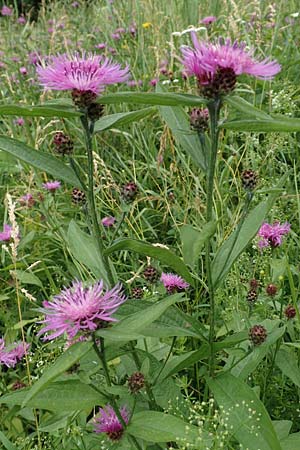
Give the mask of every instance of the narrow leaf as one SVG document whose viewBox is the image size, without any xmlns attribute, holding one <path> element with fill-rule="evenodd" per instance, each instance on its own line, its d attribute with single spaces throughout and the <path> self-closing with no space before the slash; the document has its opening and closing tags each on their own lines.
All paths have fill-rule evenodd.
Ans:
<svg viewBox="0 0 300 450">
<path fill-rule="evenodd" d="M 212 379 L 208 379 L 207 382 L 215 397 L 218 404 L 223 407 L 224 412 L 226 412 L 226 420 L 228 427 L 233 435 L 243 447 L 249 450 L 255 450 L 259 449 L 266 450 L 283 450 L 278 439 L 270 418 L 263 404 L 258 398 L 253 390 L 247 384 L 228 373 L 227 373 Z M 259 424 L 259 433 L 257 431 Z"/>
<path fill-rule="evenodd" d="M 24 400 L 23 399 L 22 407 L 26 406 L 31 399 L 38 393 L 45 388 L 60 375 L 70 368 L 74 364 L 89 351 L 92 347 L 92 342 L 81 342 L 74 344 L 70 347 L 56 360 L 54 364 L 47 368 L 41 377 L 30 389 L 27 393 Z"/>
<path fill-rule="evenodd" d="M 5 449 L 10 450 L 17 450 L 17 449 L 11 441 L 10 442 L 2 431 L 0 431 L 0 440 L 4 446 Z"/>
<path fill-rule="evenodd" d="M 44 152 L 36 150 L 17 140 L 1 135 L 0 136 L 0 149 L 12 155 L 26 163 L 43 171 L 47 172 L 55 177 L 55 179 L 62 180 L 74 186 L 80 186 L 80 182 L 77 178 L 72 169 L 54 156 Z"/>
<path fill-rule="evenodd" d="M 156 108 L 151 107 L 140 110 L 122 113 L 118 113 L 106 116 L 98 120 L 95 124 L 94 132 L 98 132 L 103 131 L 110 128 L 114 127 L 127 125 L 131 123 L 142 119 L 156 112 Z"/>
<path fill-rule="evenodd" d="M 108 278 L 106 270 L 102 259 L 97 250 L 97 246 L 94 237 L 82 231 L 75 221 L 71 220 L 68 230 L 67 236 L 67 240 L 70 253 L 81 263 L 85 265 L 99 278 L 104 280 L 108 284 Z"/>
<path fill-rule="evenodd" d="M 278 116 L 272 115 L 273 120 L 255 120 L 247 119 L 230 121 L 226 121 L 220 124 L 220 127 L 231 130 L 242 131 L 265 132 L 300 132 L 300 119 L 294 118 L 278 118 Z"/>
<path fill-rule="evenodd" d="M 164 120 L 174 135 L 175 139 L 182 148 L 202 170 L 206 170 L 206 156 L 197 133 L 191 130 L 189 118 L 183 108 L 177 104 L 173 106 L 160 106 L 159 110 Z M 157 90 L 161 92 L 164 89 L 160 86 L 157 86 Z"/>
<path fill-rule="evenodd" d="M 92 408 L 96 405 L 100 405 L 106 403 L 106 398 L 100 394 L 90 386 L 81 382 L 78 380 L 67 380 L 63 381 L 59 381 L 48 384 L 45 388 L 33 396 L 30 400 L 26 401 L 27 407 L 43 409 L 54 411 L 72 411 Z M 0 403 L 6 404 L 11 406 L 16 405 L 22 405 L 31 389 L 26 388 L 5 395 L 0 398 Z"/>
<path fill-rule="evenodd" d="M 0 115 L 11 115 L 37 117 L 62 117 L 67 118 L 78 117 L 82 114 L 76 111 L 68 105 L 57 105 L 53 106 L 49 105 L 45 106 L 44 105 L 36 106 L 31 106 L 9 105 L 0 105 Z"/>
<path fill-rule="evenodd" d="M 214 234 L 216 227 L 216 222 L 210 222 L 205 225 L 201 231 L 196 229 L 190 225 L 184 225 L 180 228 L 180 232 L 181 240 L 183 247 L 182 251 L 183 253 L 183 258 L 184 262 L 192 267 L 194 267 L 198 260 L 203 246 L 208 239 Z"/>
<path fill-rule="evenodd" d="M 272 117 L 263 111 L 255 107 L 241 97 L 234 95 L 236 96 L 225 96 L 224 101 L 235 109 L 249 116 L 253 116 L 259 119 L 266 120 L 273 120 Z"/>
<path fill-rule="evenodd" d="M 127 429 L 128 432 L 136 437 L 152 443 L 158 442 L 179 441 L 183 441 L 192 444 L 198 443 L 197 448 L 199 450 L 210 448 L 210 442 L 211 440 L 205 432 L 201 431 L 195 426 L 188 423 L 177 417 L 157 411 L 145 411 L 134 414 L 134 415 Z"/>
<path fill-rule="evenodd" d="M 144 93 L 126 92 L 117 92 L 115 93 L 102 96 L 98 101 L 102 104 L 129 103 L 144 104 L 159 105 L 174 106 L 183 105 L 200 106 L 207 103 L 207 100 L 200 97 L 187 94 L 163 93 L 150 93 L 142 92 Z"/>
<path fill-rule="evenodd" d="M 189 270 L 180 257 L 179 257 L 169 250 L 168 249 L 141 241 L 130 239 L 124 239 L 117 242 L 110 247 L 105 250 L 105 254 L 110 254 L 116 251 L 124 250 L 128 250 L 133 251 L 137 253 L 157 259 L 162 263 L 169 266 L 171 268 L 179 275 L 180 275 L 188 282 L 192 285 L 194 285 L 194 281 L 190 274 Z"/>
</svg>

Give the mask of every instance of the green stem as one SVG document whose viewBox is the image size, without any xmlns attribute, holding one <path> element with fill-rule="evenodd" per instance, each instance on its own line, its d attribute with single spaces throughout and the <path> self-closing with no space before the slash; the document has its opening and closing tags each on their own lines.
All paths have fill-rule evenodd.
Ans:
<svg viewBox="0 0 300 450">
<path fill-rule="evenodd" d="M 211 148 L 209 158 L 209 163 L 207 181 L 207 191 L 206 214 L 206 219 L 207 223 L 211 221 L 213 216 L 213 197 L 214 179 L 218 147 L 218 137 L 219 133 L 218 128 L 218 122 L 221 105 L 221 99 L 217 98 L 208 104 L 210 122 Z M 214 373 L 215 357 L 214 353 L 215 327 L 215 303 L 214 288 L 212 280 L 211 255 L 212 247 L 212 238 L 209 238 L 206 244 L 205 264 L 206 270 L 208 290 L 210 309 L 210 316 L 209 323 L 210 327 L 209 332 L 209 348 L 210 352 L 209 361 L 209 375 L 213 377 Z"/>
<path fill-rule="evenodd" d="M 101 238 L 101 233 L 99 223 L 97 217 L 95 201 L 94 190 L 94 172 L 93 148 L 92 141 L 93 129 L 94 127 L 92 122 L 90 126 L 89 124 L 88 118 L 86 114 L 80 117 L 85 134 L 85 138 L 88 160 L 88 187 L 87 196 L 89 208 L 91 216 L 92 226 L 93 230 L 93 234 L 97 244 L 99 253 L 99 257 L 101 258 L 103 265 L 107 271 L 108 281 L 111 286 L 114 284 L 114 281 L 109 262 L 108 258 L 104 254 L 104 249 Z"/>
</svg>

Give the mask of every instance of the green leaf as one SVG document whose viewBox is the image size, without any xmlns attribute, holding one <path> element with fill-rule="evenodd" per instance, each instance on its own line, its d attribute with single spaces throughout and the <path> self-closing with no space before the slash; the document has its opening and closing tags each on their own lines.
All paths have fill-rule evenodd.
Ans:
<svg viewBox="0 0 300 450">
<path fill-rule="evenodd" d="M 34 398 L 39 392 L 47 387 L 49 383 L 53 381 L 72 366 L 92 348 L 92 342 L 78 342 L 70 347 L 57 359 L 53 365 L 46 369 L 41 377 L 30 389 L 27 393 L 22 403 L 22 407 L 27 406 L 28 402 Z"/>
<path fill-rule="evenodd" d="M 224 101 L 235 109 L 249 116 L 253 116 L 259 119 L 266 120 L 273 120 L 272 117 L 263 111 L 255 107 L 241 97 L 234 95 L 236 96 L 225 96 Z"/>
<path fill-rule="evenodd" d="M 39 278 L 35 275 L 32 273 L 20 270 L 15 270 L 14 273 L 15 273 L 17 278 L 21 283 L 26 284 L 36 285 L 40 287 L 43 287 L 43 285 Z"/>
<path fill-rule="evenodd" d="M 197 450 L 202 450 L 211 446 L 211 440 L 205 432 L 201 431 L 195 426 L 188 423 L 177 417 L 157 411 L 145 411 L 134 414 L 134 415 L 127 429 L 129 433 L 137 438 L 153 443 L 159 442 L 178 441 L 184 440 L 186 442 L 193 444 L 198 443 Z"/>
<path fill-rule="evenodd" d="M 296 386 L 300 388 L 300 369 L 297 363 L 297 356 L 293 350 L 286 347 L 283 347 L 278 351 L 275 362 L 284 375 L 291 379 Z"/>
<path fill-rule="evenodd" d="M 282 450 L 299 450 L 300 446 L 300 432 L 296 433 L 294 433 L 290 434 L 287 438 L 281 441 Z"/>
<path fill-rule="evenodd" d="M 17 448 L 10 442 L 2 431 L 0 431 L 0 440 L 4 446 L 5 449 L 10 450 L 17 450 Z"/>
<path fill-rule="evenodd" d="M 113 340 L 118 340 L 118 335 L 124 336 L 128 335 L 128 340 L 132 340 L 131 339 L 130 335 L 142 334 L 144 329 L 161 316 L 165 312 L 168 307 L 177 302 L 182 300 L 182 294 L 175 294 L 164 298 L 154 303 L 150 304 L 150 306 L 127 317 L 122 320 L 109 329 L 105 329 L 99 330 L 95 334 L 112 339 L 112 335 L 115 334 L 117 337 Z"/>
<path fill-rule="evenodd" d="M 266 215 L 272 207 L 275 200 L 279 193 L 275 192 L 270 195 L 268 199 L 260 203 L 252 210 L 248 214 L 240 228 L 236 228 L 221 246 L 218 250 L 213 261 L 212 268 L 212 281 L 215 287 L 219 285 L 229 271 L 231 267 L 236 260 L 249 243 L 256 235 Z M 284 175 L 278 184 L 278 188 L 282 186 L 286 178 Z"/>
<path fill-rule="evenodd" d="M 183 108 L 177 105 L 172 106 L 160 106 L 159 110 L 163 118 L 167 125 L 171 130 L 176 140 L 183 149 L 202 170 L 206 171 L 206 157 L 200 142 L 198 134 L 191 130 L 189 118 Z M 156 90 L 162 92 L 163 88 L 157 84 Z"/>
<path fill-rule="evenodd" d="M 279 440 L 281 441 L 282 440 L 287 438 L 291 429 L 293 422 L 289 420 L 273 420 L 272 423 Z"/>
<path fill-rule="evenodd" d="M 87 266 L 94 274 L 97 278 L 103 279 L 109 286 L 107 273 L 102 259 L 97 249 L 97 245 L 93 236 L 89 235 L 81 230 L 74 220 L 71 220 L 68 230 L 67 237 L 67 241 L 70 253 L 81 263 Z"/>
<path fill-rule="evenodd" d="M 192 267 L 194 267 L 198 260 L 200 255 L 201 250 L 206 241 L 214 234 L 216 227 L 216 222 L 210 222 L 204 225 L 201 231 L 194 228 L 190 225 L 183 225 L 180 229 L 180 234 L 183 247 L 182 251 L 183 253 L 183 258 L 184 262 Z"/>
<path fill-rule="evenodd" d="M 115 243 L 110 247 L 105 250 L 105 254 L 108 255 L 116 251 L 124 250 L 128 250 L 133 251 L 137 253 L 157 259 L 162 263 L 169 266 L 171 268 L 176 272 L 176 274 L 180 275 L 188 282 L 192 285 L 194 285 L 194 281 L 190 274 L 189 270 L 180 257 L 176 255 L 168 249 L 141 241 L 130 239 L 124 239 Z"/>
<path fill-rule="evenodd" d="M 95 122 L 94 132 L 98 132 L 118 126 L 123 126 L 142 119 L 156 112 L 156 108 L 150 107 L 135 111 L 128 112 L 122 113 L 118 113 L 102 117 L 102 118 Z"/>
<path fill-rule="evenodd" d="M 80 186 L 80 182 L 74 173 L 72 169 L 54 156 L 44 152 L 36 150 L 17 140 L 0 135 L 0 149 L 31 165 L 32 166 L 53 175 L 57 179 L 62 180 L 74 186 Z"/>
<path fill-rule="evenodd" d="M 220 127 L 223 128 L 238 131 L 268 132 L 296 132 L 300 131 L 300 119 L 294 118 L 289 118 L 272 115 L 272 120 L 257 120 L 247 119 L 230 121 L 226 121 L 220 124 Z"/>
<path fill-rule="evenodd" d="M 65 380 L 50 383 L 42 390 L 36 393 L 32 398 L 27 401 L 26 398 L 30 392 L 30 388 L 22 389 L 5 395 L 0 398 L 0 403 L 6 404 L 11 406 L 16 405 L 21 405 L 26 401 L 27 407 L 43 409 L 54 411 L 73 411 L 77 410 L 90 409 L 97 405 L 106 404 L 107 399 L 96 391 L 92 387 L 77 380 Z"/>
<path fill-rule="evenodd" d="M 241 445 L 249 450 L 282 450 L 281 446 L 274 429 L 270 418 L 263 404 L 258 398 L 253 390 L 247 384 L 228 373 L 207 380 L 208 384 L 214 395 L 219 406 L 222 406 L 226 416 L 226 421 L 231 434 L 236 438 Z M 258 424 L 260 428 L 258 432 Z"/>
<path fill-rule="evenodd" d="M 175 106 L 181 105 L 192 106 L 200 106 L 207 103 L 207 100 L 200 97 L 187 94 L 163 93 L 151 93 L 119 92 L 115 92 L 117 93 L 105 95 L 100 97 L 99 103 L 104 104 L 129 103 L 158 105 Z"/>
<path fill-rule="evenodd" d="M 62 117 L 66 118 L 77 117 L 81 115 L 81 112 L 76 112 L 73 108 L 68 105 L 57 105 L 53 106 L 49 105 L 45 106 L 41 105 L 39 106 L 31 106 L 9 105 L 0 105 L 0 115 L 12 115 L 36 117 Z"/>
</svg>

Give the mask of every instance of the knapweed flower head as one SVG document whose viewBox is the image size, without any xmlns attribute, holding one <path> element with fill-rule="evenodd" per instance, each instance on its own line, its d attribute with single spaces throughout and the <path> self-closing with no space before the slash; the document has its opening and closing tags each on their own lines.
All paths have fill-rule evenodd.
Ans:
<svg viewBox="0 0 300 450">
<path fill-rule="evenodd" d="M 189 287 L 189 283 L 185 282 L 183 278 L 175 274 L 171 273 L 162 273 L 161 277 L 160 279 L 169 294 L 173 294 L 173 293 L 182 291 L 188 288 Z"/>
<path fill-rule="evenodd" d="M 11 240 L 12 236 L 12 226 L 8 225 L 9 224 L 4 224 L 2 233 L 1 231 L 0 234 L 0 241 L 9 242 Z"/>
<path fill-rule="evenodd" d="M 204 17 L 201 21 L 201 23 L 205 25 L 209 25 L 216 21 L 218 19 L 214 16 L 206 16 L 208 17 Z"/>
<path fill-rule="evenodd" d="M 52 182 L 47 182 L 42 184 L 43 188 L 51 192 L 54 192 L 61 187 L 61 182 L 59 181 L 50 181 Z"/>
<path fill-rule="evenodd" d="M 235 87 L 237 75 L 248 74 L 263 79 L 271 79 L 280 71 L 281 67 L 276 61 L 271 61 L 267 58 L 260 62 L 253 57 L 254 50 L 246 50 L 244 43 L 231 42 L 230 39 L 225 40 L 221 38 L 216 43 L 206 42 L 199 42 L 195 32 L 191 32 L 192 41 L 194 45 L 194 48 L 183 46 L 181 50 L 183 55 L 182 62 L 188 75 L 196 77 L 201 94 L 207 97 L 212 98 L 231 92 Z"/>
<path fill-rule="evenodd" d="M 50 301 L 44 301 L 41 311 L 45 314 L 45 319 L 41 323 L 45 326 L 39 331 L 39 335 L 47 333 L 44 340 L 51 340 L 66 333 L 68 340 L 72 340 L 80 333 L 89 333 L 101 328 L 109 322 L 117 321 L 111 316 L 126 299 L 122 292 L 122 286 L 118 284 L 110 290 L 105 290 L 103 281 L 102 280 L 86 288 L 81 281 L 74 281 L 71 287 L 64 289 Z"/>
<path fill-rule="evenodd" d="M 16 343 L 6 346 L 3 338 L 0 338 L 0 364 L 4 364 L 8 367 L 13 367 L 23 358 L 25 354 L 28 350 L 30 346 L 30 344 L 25 343 L 24 345 L 22 342 Z"/>
<path fill-rule="evenodd" d="M 1 15 L 4 16 L 12 16 L 13 12 L 12 8 L 9 7 L 5 5 L 3 5 L 1 9 Z"/>
<path fill-rule="evenodd" d="M 129 69 L 127 65 L 123 70 L 119 63 L 113 63 L 110 59 L 91 53 L 84 53 L 80 54 L 76 52 L 72 55 L 62 54 L 51 58 L 51 62 L 46 66 L 41 65 L 37 67 L 37 72 L 40 83 L 48 90 L 76 90 L 82 92 L 90 92 L 97 95 L 103 91 L 106 85 L 127 81 L 129 75 L 128 73 Z"/>
<path fill-rule="evenodd" d="M 116 221 L 116 218 L 112 216 L 107 216 L 109 217 L 104 217 L 101 221 L 102 225 L 105 227 L 112 227 Z"/>
<path fill-rule="evenodd" d="M 106 433 L 109 438 L 114 441 L 119 440 L 122 436 L 124 431 L 123 426 L 120 422 L 113 408 L 109 404 L 103 408 L 99 408 L 99 417 L 95 418 L 94 429 L 95 433 Z M 129 418 L 129 414 L 125 406 L 120 408 L 120 414 L 126 424 L 128 424 Z"/>
<path fill-rule="evenodd" d="M 281 245 L 283 236 L 289 233 L 291 225 L 287 222 L 282 225 L 277 221 L 272 224 L 264 223 L 259 230 L 258 235 L 261 239 L 258 241 L 258 245 L 261 249 L 269 246 L 273 248 L 277 247 Z"/>
</svg>

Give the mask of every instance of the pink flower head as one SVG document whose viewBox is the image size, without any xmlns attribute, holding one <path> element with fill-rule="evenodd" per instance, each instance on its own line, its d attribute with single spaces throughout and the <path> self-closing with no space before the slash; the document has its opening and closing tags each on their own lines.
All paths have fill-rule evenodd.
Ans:
<svg viewBox="0 0 300 450">
<path fill-rule="evenodd" d="M 185 282 L 182 277 L 179 276 L 175 274 L 169 273 L 162 273 L 160 280 L 163 284 L 169 294 L 171 294 L 175 292 L 179 292 L 188 288 L 189 287 L 189 283 Z"/>
<path fill-rule="evenodd" d="M 4 231 L 0 232 L 0 241 L 9 242 L 11 240 L 12 236 L 12 226 L 8 225 L 9 224 L 4 224 L 3 230 Z"/>
<path fill-rule="evenodd" d="M 55 192 L 57 189 L 61 187 L 61 182 L 59 181 L 50 181 L 52 182 L 47 182 L 42 184 L 43 188 L 51 192 Z"/>
<path fill-rule="evenodd" d="M 22 25 L 26 23 L 26 20 L 24 16 L 20 16 L 17 20 L 17 23 L 22 24 Z"/>
<path fill-rule="evenodd" d="M 204 18 L 201 21 L 201 23 L 205 25 L 209 25 L 216 21 L 218 19 L 214 16 L 208 16 Z"/>
<path fill-rule="evenodd" d="M 78 8 L 80 6 L 78 1 L 75 1 L 70 5 L 74 8 Z"/>
<path fill-rule="evenodd" d="M 108 437 L 112 440 L 117 441 L 122 437 L 123 431 L 123 427 L 118 418 L 113 408 L 109 404 L 105 407 L 99 409 L 100 416 L 95 419 L 95 424 L 94 431 L 97 433 L 106 433 Z M 129 420 L 129 414 L 125 406 L 120 408 L 120 413 L 125 423 L 128 424 Z"/>
<path fill-rule="evenodd" d="M 34 206 L 35 202 L 34 198 L 33 198 L 32 194 L 28 193 L 24 195 L 19 199 L 20 204 L 25 206 L 30 207 Z"/>
<path fill-rule="evenodd" d="M 111 316 L 126 299 L 122 292 L 122 287 L 119 283 L 112 290 L 105 290 L 103 286 L 102 280 L 86 288 L 82 282 L 74 281 L 70 288 L 64 288 L 61 293 L 55 296 L 51 302 L 44 301 L 42 311 L 45 315 L 45 319 L 41 322 L 45 325 L 40 331 L 38 335 L 50 332 L 44 339 L 48 341 L 66 333 L 68 340 L 73 340 L 76 335 L 80 332 L 92 332 L 102 326 L 103 322 L 112 322 L 117 320 L 111 317 Z"/>
<path fill-rule="evenodd" d="M 3 5 L 2 10 L 1 8 L 1 12 L 2 16 L 12 16 L 13 12 L 12 8 L 7 7 L 9 6 Z"/>
<path fill-rule="evenodd" d="M 259 240 L 258 245 L 261 249 L 269 246 L 273 248 L 280 246 L 282 243 L 282 238 L 284 235 L 289 233 L 291 225 L 287 222 L 281 225 L 277 220 L 273 225 L 266 223 L 262 225 L 257 235 L 262 238 Z"/>
<path fill-rule="evenodd" d="M 0 364 L 4 364 L 8 367 L 13 367 L 21 360 L 28 350 L 30 346 L 31 345 L 26 343 L 24 344 L 21 342 L 12 344 L 7 347 L 5 346 L 5 342 L 3 338 L 0 338 Z"/>
<path fill-rule="evenodd" d="M 104 90 L 104 85 L 127 81 L 128 77 L 128 65 L 122 70 L 120 65 L 116 63 L 112 63 L 110 59 L 97 55 L 91 53 L 79 55 L 79 53 L 75 53 L 71 56 L 64 54 L 52 57 L 52 63 L 45 67 L 41 65 L 37 67 L 37 72 L 40 83 L 47 89 L 62 90 L 77 90 L 83 92 L 89 91 L 98 94 Z"/>
<path fill-rule="evenodd" d="M 25 75 L 23 76 L 27 75 L 27 68 L 23 66 L 24 67 L 20 67 L 19 72 L 23 75 Z"/>
<path fill-rule="evenodd" d="M 25 124 L 25 120 L 21 117 L 19 118 L 18 118 L 13 121 L 15 125 L 22 126 Z"/>
<path fill-rule="evenodd" d="M 95 47 L 96 48 L 99 50 L 104 50 L 106 48 L 107 44 L 105 43 L 98 43 L 100 44 L 96 44 Z"/>
<path fill-rule="evenodd" d="M 253 54 L 253 50 L 246 51 L 244 43 L 240 44 L 236 42 L 231 43 L 230 38 L 225 41 L 221 39 L 216 43 L 205 42 L 201 43 L 198 40 L 195 32 L 191 33 L 194 49 L 186 46 L 182 47 L 182 62 L 188 75 L 191 76 L 196 76 L 198 82 L 199 88 L 205 91 L 214 89 L 214 93 L 206 96 L 211 96 L 217 94 L 230 92 L 234 88 L 237 76 L 243 74 L 248 74 L 263 79 L 271 79 L 281 70 L 281 66 L 275 61 L 271 61 L 267 58 L 260 62 L 254 59 Z"/>
<path fill-rule="evenodd" d="M 104 217 L 101 221 L 102 225 L 105 227 L 109 227 L 113 226 L 116 220 L 116 218 L 112 216 L 107 216 L 109 217 Z"/>
</svg>

